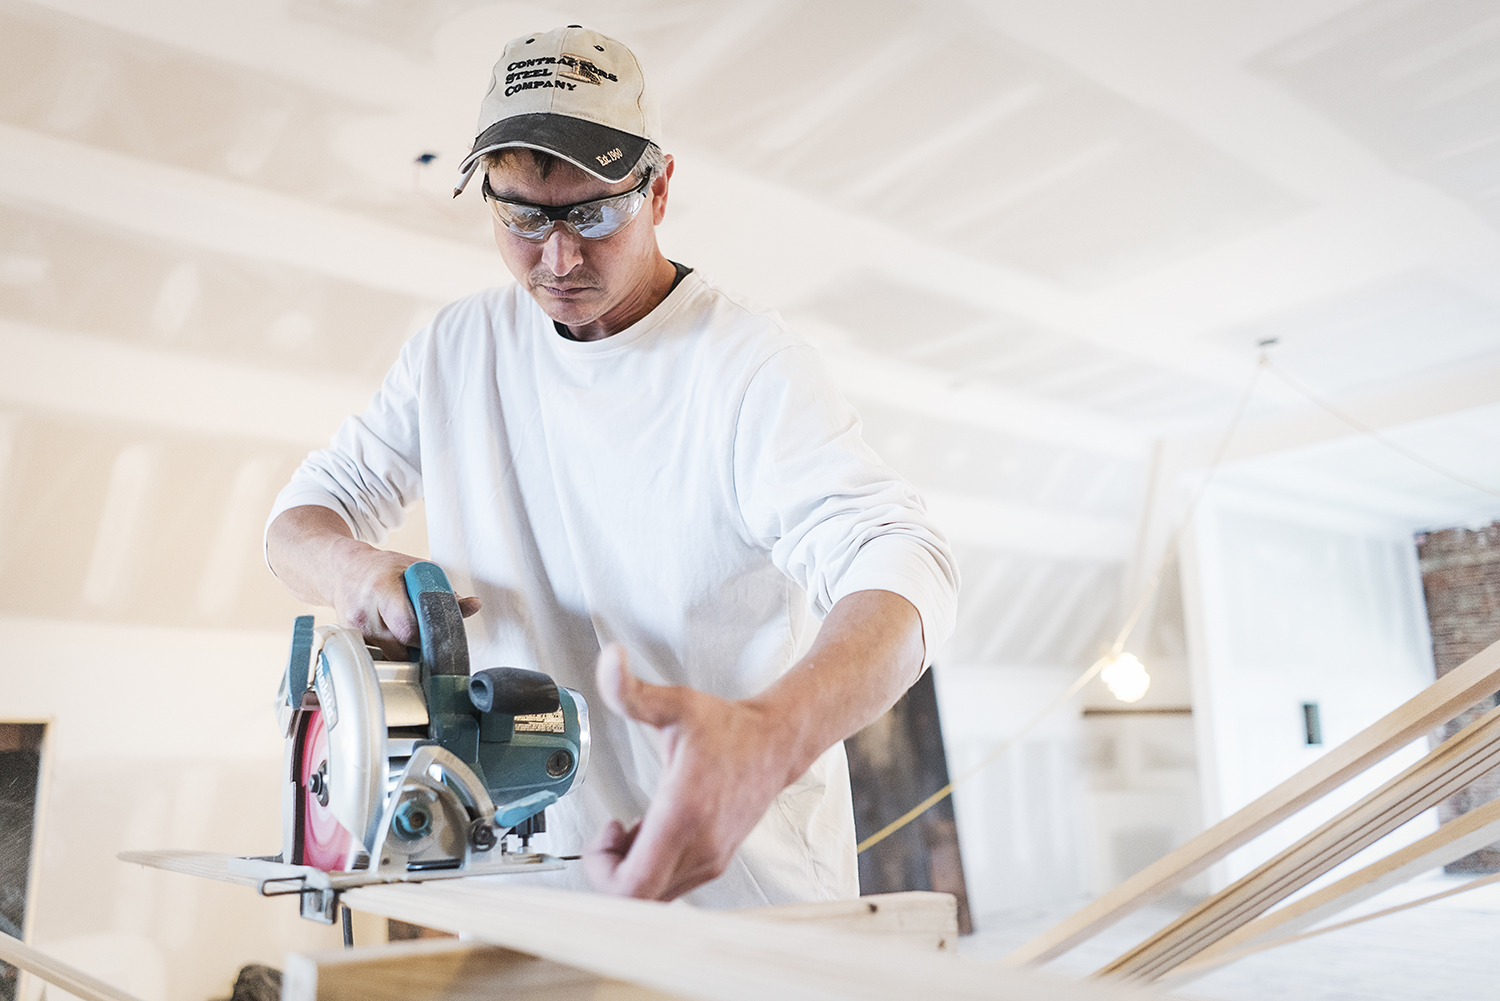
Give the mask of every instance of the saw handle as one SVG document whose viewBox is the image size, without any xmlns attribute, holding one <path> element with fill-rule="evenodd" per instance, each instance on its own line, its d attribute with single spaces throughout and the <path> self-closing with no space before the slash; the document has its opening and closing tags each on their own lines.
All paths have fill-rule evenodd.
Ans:
<svg viewBox="0 0 1500 1001">
<path fill-rule="evenodd" d="M 411 648 L 411 658 L 420 662 L 426 676 L 456 675 L 466 677 L 469 673 L 468 646 L 458 599 L 442 569 L 432 562 L 420 561 L 407 567 L 404 573 L 406 588 L 418 621 L 420 648 Z"/>
<path fill-rule="evenodd" d="M 301 709 L 303 698 L 309 687 L 309 675 L 314 634 L 314 615 L 296 616 L 286 677 L 287 696 L 286 705 L 295 711 Z"/>
</svg>

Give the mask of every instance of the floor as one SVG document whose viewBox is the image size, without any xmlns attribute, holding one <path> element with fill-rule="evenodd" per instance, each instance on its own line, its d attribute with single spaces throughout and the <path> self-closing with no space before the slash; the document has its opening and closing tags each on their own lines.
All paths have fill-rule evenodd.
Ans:
<svg viewBox="0 0 1500 1001">
<path fill-rule="evenodd" d="M 1500 883 L 1491 885 L 1244 958 L 1191 983 L 1178 986 L 1172 996 L 1217 1001 L 1412 1001 L 1500 998 Z M 1048 970 L 1083 977 L 1181 912 L 1186 904 L 1145 909 L 1050 964 Z M 961 951 L 977 959 L 998 958 L 1068 915 L 1083 901 L 1040 910 L 990 915 L 980 920 L 975 935 L 962 941 Z M 1433 875 L 1396 888 L 1327 922 L 1334 923 L 1464 884 L 1466 879 Z"/>
</svg>

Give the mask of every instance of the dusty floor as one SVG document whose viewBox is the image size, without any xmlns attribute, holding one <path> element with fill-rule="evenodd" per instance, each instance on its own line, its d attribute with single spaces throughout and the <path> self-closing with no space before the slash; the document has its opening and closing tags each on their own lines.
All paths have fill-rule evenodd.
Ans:
<svg viewBox="0 0 1500 1001">
<path fill-rule="evenodd" d="M 1411 1001 L 1500 998 L 1500 883 L 1247 957 L 1175 990 L 1173 996 L 1226 1001 Z M 1136 914 L 1048 966 L 1048 970 L 1083 977 L 1179 913 L 1182 905 L 1152 908 Z M 1077 905 L 1060 905 L 1052 909 L 989 915 L 979 921 L 975 935 L 962 941 L 961 951 L 976 958 L 998 958 L 1075 910 Z M 1466 880 L 1434 875 L 1394 889 L 1328 922 L 1333 923 L 1460 885 Z"/>
</svg>

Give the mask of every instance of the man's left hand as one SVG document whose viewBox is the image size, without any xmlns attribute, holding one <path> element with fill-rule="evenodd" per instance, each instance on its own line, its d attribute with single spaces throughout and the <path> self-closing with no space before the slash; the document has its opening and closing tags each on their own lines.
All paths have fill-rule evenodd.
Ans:
<svg viewBox="0 0 1500 1001">
<path fill-rule="evenodd" d="M 780 728 L 769 710 L 751 701 L 730 701 L 689 688 L 652 685 L 637 678 L 628 670 L 624 648 L 612 643 L 601 652 L 596 668 L 598 685 L 604 701 L 617 713 L 659 729 L 663 738 L 663 774 L 645 817 L 629 828 L 613 820 L 585 851 L 584 864 L 592 883 L 603 893 L 669 901 L 722 874 L 740 844 L 758 822 L 776 795 L 808 766 L 794 761 L 795 752 L 777 737 Z"/>
</svg>

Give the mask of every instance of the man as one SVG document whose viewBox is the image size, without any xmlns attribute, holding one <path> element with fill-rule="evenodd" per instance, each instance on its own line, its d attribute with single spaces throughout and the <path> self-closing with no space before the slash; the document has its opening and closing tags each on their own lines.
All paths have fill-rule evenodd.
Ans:
<svg viewBox="0 0 1500 1001">
<path fill-rule="evenodd" d="M 500 252 L 516 283 L 453 303 L 408 343 L 365 413 L 344 423 L 328 450 L 312 453 L 277 500 L 266 534 L 269 565 L 301 599 L 334 606 L 342 621 L 396 652 L 414 639 L 415 623 L 399 574 L 414 558 L 374 548 L 419 497 L 426 501 L 431 553 L 462 593 L 476 665 L 535 667 L 614 711 L 595 713 L 591 770 L 580 788 L 549 811 L 549 837 L 558 854 L 584 849 L 586 875 L 600 891 L 724 907 L 836 898 L 858 894 L 848 776 L 841 741 L 884 712 L 917 677 L 952 627 L 957 577 L 948 550 L 915 494 L 861 442 L 857 417 L 831 386 L 815 355 L 771 314 L 755 310 L 659 251 L 654 227 L 665 217 L 674 162 L 660 152 L 656 107 L 633 54 L 616 40 L 573 26 L 513 40 L 497 65 L 459 191 L 478 169 Z M 564 885 L 588 885 L 575 869 Z"/>
</svg>

